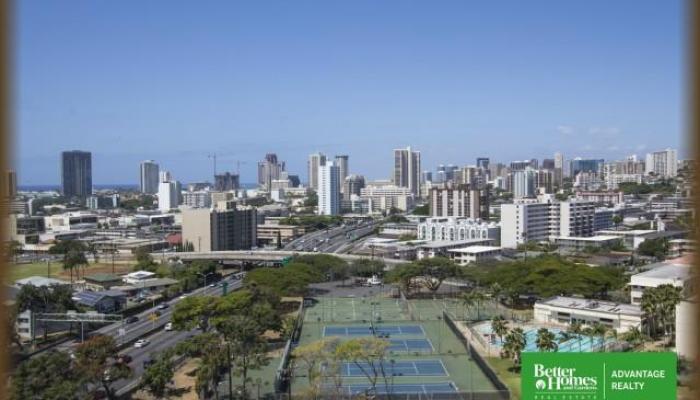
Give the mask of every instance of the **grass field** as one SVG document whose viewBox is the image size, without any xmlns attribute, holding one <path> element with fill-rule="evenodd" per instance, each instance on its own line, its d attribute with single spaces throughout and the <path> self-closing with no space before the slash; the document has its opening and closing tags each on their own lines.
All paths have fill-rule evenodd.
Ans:
<svg viewBox="0 0 700 400">
<path fill-rule="evenodd" d="M 316 303 L 307 308 L 299 341 L 301 345 L 316 341 L 324 337 L 324 333 L 343 331 L 343 327 L 351 328 L 351 332 L 360 333 L 355 336 L 339 336 L 340 340 L 347 340 L 351 337 L 359 337 L 366 328 L 367 336 L 371 335 L 370 320 L 376 331 L 391 330 L 390 341 L 421 341 L 429 340 L 432 350 L 415 351 L 415 349 L 390 351 L 388 358 L 389 362 L 438 362 L 444 366 L 445 373 L 438 376 L 422 375 L 405 376 L 401 375 L 392 376 L 390 384 L 398 388 L 408 385 L 437 385 L 450 381 L 459 392 L 494 392 L 495 387 L 478 365 L 471 359 L 466 349 L 442 318 L 443 302 L 430 300 L 409 300 L 409 304 L 401 303 L 395 299 L 376 297 L 368 298 L 316 298 Z M 308 388 L 308 382 L 302 369 L 295 367 L 291 390 L 296 393 L 302 392 Z M 343 386 L 362 385 L 368 381 L 364 376 L 343 376 L 342 381 Z M 416 331 L 416 327 L 423 328 Z"/>
<path fill-rule="evenodd" d="M 17 264 L 10 264 L 5 278 L 6 283 L 11 284 L 17 280 L 33 276 L 42 276 L 46 277 L 48 275 L 53 278 L 70 280 L 70 275 L 69 271 L 64 271 L 61 262 L 51 262 L 49 269 L 44 261 L 39 263 Z M 85 274 L 104 273 L 112 273 L 112 263 L 95 263 L 88 265 L 85 269 Z M 131 272 L 133 263 L 115 263 L 115 271 L 117 274 Z"/>
</svg>

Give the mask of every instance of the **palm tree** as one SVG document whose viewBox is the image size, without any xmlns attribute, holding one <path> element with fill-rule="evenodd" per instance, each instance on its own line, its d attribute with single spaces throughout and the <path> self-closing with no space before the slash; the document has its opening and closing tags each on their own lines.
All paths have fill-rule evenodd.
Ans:
<svg viewBox="0 0 700 400">
<path fill-rule="evenodd" d="M 647 321 L 647 336 L 653 337 L 655 333 L 657 313 L 658 313 L 660 300 L 658 297 L 657 292 L 654 288 L 649 288 L 644 291 L 641 300 L 641 308 Z"/>
<path fill-rule="evenodd" d="M 501 345 L 503 345 L 503 337 L 507 334 L 508 330 L 508 323 L 502 316 L 498 315 L 492 319 L 491 325 L 492 331 L 499 337 Z"/>
<path fill-rule="evenodd" d="M 578 322 L 574 322 L 569 325 L 568 329 L 568 333 L 576 337 L 579 345 L 579 352 L 583 351 L 582 350 L 581 336 L 582 334 L 582 324 Z"/>
<path fill-rule="evenodd" d="M 546 328 L 541 328 L 537 331 L 536 344 L 539 351 L 543 352 L 556 351 L 558 350 L 558 346 L 555 335 Z"/>
<path fill-rule="evenodd" d="M 604 325 L 601 324 L 596 322 L 597 323 L 594 323 L 590 330 L 591 335 L 598 338 L 600 342 L 599 349 L 603 351 L 604 351 L 605 336 L 609 328 Z"/>
<path fill-rule="evenodd" d="M 461 301 L 462 303 L 465 307 L 465 321 L 467 318 L 467 310 L 468 310 L 475 305 L 475 301 L 472 293 L 471 291 L 469 292 L 463 293 L 461 296 Z"/>
<path fill-rule="evenodd" d="M 480 320 L 480 306 L 483 301 L 486 300 L 486 296 L 481 289 L 474 289 L 462 295 L 462 302 L 467 308 L 471 308 L 472 306 L 476 306 L 477 316 L 476 320 Z"/>
<path fill-rule="evenodd" d="M 519 366 L 521 353 L 527 344 L 526 339 L 524 332 L 521 328 L 514 328 L 506 335 L 502 349 L 502 357 L 506 357 L 513 360 L 515 366 Z"/>
<path fill-rule="evenodd" d="M 607 347 L 607 342 L 609 339 L 616 343 L 618 338 L 618 333 L 616 329 L 611 328 L 606 331 L 604 336 L 604 340 L 603 351 L 605 351 Z"/>
<path fill-rule="evenodd" d="M 500 305 L 500 300 L 502 295 L 504 291 L 501 285 L 497 282 L 495 282 L 490 286 L 489 290 L 491 297 L 496 303 L 497 309 Z"/>
<path fill-rule="evenodd" d="M 644 336 L 638 327 L 634 326 L 622 335 L 622 340 L 623 340 L 633 346 L 636 346 L 644 342 Z"/>
</svg>

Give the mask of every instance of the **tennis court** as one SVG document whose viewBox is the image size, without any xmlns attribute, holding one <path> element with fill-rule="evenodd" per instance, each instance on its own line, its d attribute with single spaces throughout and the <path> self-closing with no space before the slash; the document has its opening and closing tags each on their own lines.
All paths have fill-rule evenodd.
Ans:
<svg viewBox="0 0 700 400">
<path fill-rule="evenodd" d="M 422 353 L 429 352 L 433 352 L 434 348 L 430 340 L 426 339 L 389 339 L 390 344 L 388 348 L 389 352 L 418 352 Z"/>
<path fill-rule="evenodd" d="M 427 359 L 425 360 L 402 360 L 384 363 L 383 368 L 387 375 L 394 376 L 448 376 L 445 366 L 440 359 Z M 347 362 L 343 364 L 342 375 L 348 377 L 362 377 L 366 376 L 366 372 L 372 368 L 368 363 L 355 363 Z"/>
<path fill-rule="evenodd" d="M 324 327 L 323 336 L 350 336 L 354 337 L 359 336 L 373 336 L 373 335 L 386 337 L 393 336 L 407 335 L 416 336 L 425 336 L 425 333 L 423 329 L 420 325 L 382 325 L 374 327 L 371 325 L 362 325 L 358 326 L 328 326 Z"/>
<path fill-rule="evenodd" d="M 457 393 L 458 389 L 454 383 L 450 381 L 446 382 L 423 383 L 411 384 L 395 384 L 386 386 L 377 384 L 375 394 L 419 394 L 421 393 L 426 395 L 444 393 Z M 367 392 L 372 388 L 366 384 L 352 384 L 342 387 L 352 396 L 359 395 Z"/>
</svg>

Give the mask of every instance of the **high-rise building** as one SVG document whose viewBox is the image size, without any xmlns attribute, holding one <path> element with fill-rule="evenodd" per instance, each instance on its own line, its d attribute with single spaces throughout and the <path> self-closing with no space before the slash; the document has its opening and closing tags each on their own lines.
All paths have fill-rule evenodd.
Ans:
<svg viewBox="0 0 700 400">
<path fill-rule="evenodd" d="M 344 179 L 343 186 L 343 198 L 350 199 L 351 195 L 355 195 L 359 196 L 361 193 L 361 189 L 365 187 L 365 180 L 364 176 L 360 175 L 351 174 Z"/>
<path fill-rule="evenodd" d="M 315 153 L 310 155 L 307 163 L 308 177 L 308 181 L 309 187 L 317 191 L 318 191 L 318 179 L 319 167 L 326 164 L 326 156 L 321 153 Z"/>
<path fill-rule="evenodd" d="M 340 212 L 340 172 L 339 167 L 334 164 L 334 162 L 328 161 L 323 165 L 319 166 L 318 173 L 318 188 L 317 192 L 318 200 L 318 215 L 338 215 Z"/>
<path fill-rule="evenodd" d="M 487 169 L 489 168 L 490 163 L 490 159 L 487 157 L 481 157 L 476 159 L 476 165 L 478 168 Z"/>
<path fill-rule="evenodd" d="M 17 178 L 15 170 L 6 170 L 2 177 L 2 188 L 0 194 L 1 196 L 11 198 L 17 196 Z"/>
<path fill-rule="evenodd" d="M 487 191 L 482 191 L 471 185 L 458 185 L 441 188 L 431 188 L 429 192 L 429 208 L 431 217 L 449 217 L 472 218 L 488 219 L 488 195 Z"/>
<path fill-rule="evenodd" d="M 556 237 L 591 236 L 594 232 L 595 203 L 586 201 L 572 201 L 560 202 L 553 200 L 551 195 L 545 198 L 517 201 L 512 204 L 501 204 L 501 246 L 511 248 L 529 241 L 535 242 L 552 240 Z"/>
<path fill-rule="evenodd" d="M 235 174 L 231 174 L 229 171 L 224 173 L 215 175 L 215 179 L 214 188 L 215 191 L 230 191 L 239 189 L 240 185 L 239 179 L 239 175 Z"/>
<path fill-rule="evenodd" d="M 597 174 L 602 174 L 602 172 L 604 161 L 603 159 L 583 159 L 579 157 L 569 161 L 570 167 L 570 175 L 573 179 L 579 172 L 585 172 Z"/>
<path fill-rule="evenodd" d="M 650 153 L 646 155 L 646 173 L 651 174 L 652 173 L 660 177 L 667 178 L 671 178 L 677 176 L 677 152 L 673 149 L 666 149 L 666 150 Z"/>
<path fill-rule="evenodd" d="M 140 163 L 140 192 L 146 194 L 154 194 L 158 192 L 159 176 L 159 165 L 152 160 L 146 160 Z"/>
<path fill-rule="evenodd" d="M 555 160 L 553 159 L 543 159 L 542 165 L 542 169 L 553 170 L 555 169 Z"/>
<path fill-rule="evenodd" d="M 92 171 L 91 154 L 90 152 L 74 150 L 75 151 L 66 151 L 62 152 L 61 174 L 62 194 L 68 198 L 78 198 L 85 199 L 92 194 Z"/>
<path fill-rule="evenodd" d="M 183 243 L 192 244 L 196 252 L 201 252 L 250 249 L 256 244 L 257 236 L 257 213 L 255 207 L 238 207 L 234 201 L 222 201 L 215 204 L 214 209 L 202 208 L 185 209 L 182 213 L 182 231 Z"/>
<path fill-rule="evenodd" d="M 161 171 L 160 176 L 160 180 L 158 188 L 158 208 L 162 211 L 166 211 L 177 208 L 180 204 L 181 190 L 181 186 L 179 182 L 172 179 L 171 174 L 167 171 Z"/>
<path fill-rule="evenodd" d="M 349 155 L 335 155 L 335 165 L 337 165 L 339 169 L 341 186 L 344 180 L 349 174 Z M 342 186 L 341 191 L 343 190 Z"/>
<path fill-rule="evenodd" d="M 536 176 L 536 171 L 528 166 L 525 170 L 518 170 L 513 172 L 513 195 L 515 199 L 524 198 L 530 198 L 535 196 Z"/>
<path fill-rule="evenodd" d="M 285 162 L 279 162 L 276 153 L 267 153 L 264 160 L 258 163 L 258 183 L 264 190 L 269 191 L 271 188 L 271 183 L 272 181 L 281 179 L 282 172 L 285 171 Z"/>
<path fill-rule="evenodd" d="M 427 182 L 432 182 L 433 180 L 433 176 L 431 171 L 424 171 L 422 172 L 421 183 L 424 184 Z"/>
<path fill-rule="evenodd" d="M 513 161 L 510 163 L 510 167 L 511 171 L 520 171 L 524 170 L 529 167 L 535 169 L 537 168 L 535 164 L 532 162 L 537 160 L 524 160 L 522 161 Z"/>
<path fill-rule="evenodd" d="M 412 151 L 410 146 L 405 149 L 394 149 L 394 165 L 392 179 L 395 186 L 402 187 L 407 187 L 416 197 L 420 196 L 420 188 L 421 184 L 420 180 L 421 166 L 421 157 L 419 151 Z"/>
</svg>

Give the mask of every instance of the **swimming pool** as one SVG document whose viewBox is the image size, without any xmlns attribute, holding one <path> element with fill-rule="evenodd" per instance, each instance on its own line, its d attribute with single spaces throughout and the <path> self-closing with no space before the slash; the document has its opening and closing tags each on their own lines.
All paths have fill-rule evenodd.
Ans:
<svg viewBox="0 0 700 400">
<path fill-rule="evenodd" d="M 574 337 L 570 334 L 568 340 L 564 335 L 566 331 L 558 328 L 548 328 L 549 331 L 555 334 L 559 352 L 588 352 L 597 351 L 601 349 L 603 345 L 608 345 L 614 343 L 614 339 L 608 338 L 604 339 L 599 336 L 588 337 L 582 334 Z M 492 346 L 501 347 L 502 343 L 499 337 L 493 333 L 490 323 L 483 323 L 474 327 L 484 340 Z M 537 330 L 541 328 L 536 326 L 523 326 L 526 340 L 526 345 L 523 351 L 528 352 L 535 352 L 539 351 L 536 344 L 537 334 Z"/>
</svg>

